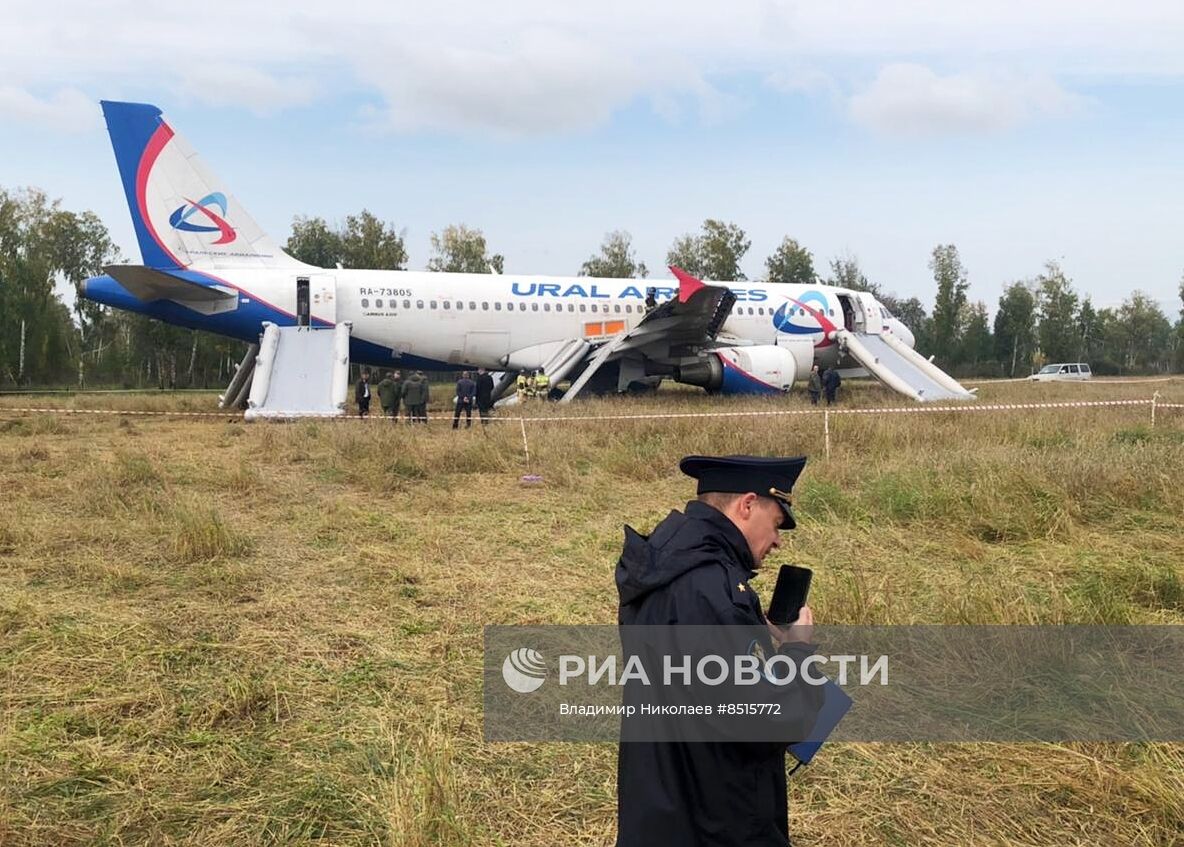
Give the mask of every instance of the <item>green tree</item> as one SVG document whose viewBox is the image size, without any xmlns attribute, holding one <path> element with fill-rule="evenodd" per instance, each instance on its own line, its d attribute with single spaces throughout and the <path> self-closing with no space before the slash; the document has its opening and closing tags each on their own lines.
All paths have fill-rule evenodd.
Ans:
<svg viewBox="0 0 1184 847">
<path fill-rule="evenodd" d="M 1036 278 L 1039 312 L 1038 340 L 1041 352 L 1046 362 L 1075 361 L 1078 354 L 1079 340 L 1077 320 L 1078 298 L 1069 280 L 1055 261 L 1046 263 L 1045 272 Z"/>
<path fill-rule="evenodd" d="M 291 233 L 285 247 L 287 253 L 298 260 L 317 267 L 331 269 L 344 264 L 345 252 L 341 233 L 331 228 L 322 217 L 295 216 L 293 220 Z"/>
<path fill-rule="evenodd" d="M 957 361 L 968 288 L 967 273 L 961 262 L 955 244 L 935 246 L 929 265 L 937 285 L 937 290 L 932 321 L 932 351 L 943 364 L 952 365 Z"/>
<path fill-rule="evenodd" d="M 766 260 L 766 268 L 769 281 L 781 283 L 814 284 L 817 280 L 811 253 L 790 237 L 786 236 L 776 250 Z"/>
<path fill-rule="evenodd" d="M 405 268 L 408 256 L 405 246 L 403 234 L 389 224 L 385 224 L 367 209 L 358 214 L 347 217 L 340 238 L 344 267 L 349 268 L 380 270 L 401 270 Z"/>
<path fill-rule="evenodd" d="M 697 236 L 687 234 L 676 239 L 667 253 L 667 265 L 677 267 L 696 277 L 703 278 L 707 276 L 704 267 L 704 261 Z"/>
<path fill-rule="evenodd" d="M 931 320 L 919 298 L 900 299 L 892 295 L 880 294 L 878 298 L 888 310 L 892 316 L 901 321 L 914 335 L 916 350 L 930 350 Z"/>
<path fill-rule="evenodd" d="M 1036 348 L 1036 299 L 1028 285 L 1021 282 L 1015 282 L 1006 288 L 1000 299 L 994 322 L 994 333 L 996 356 L 1003 365 L 1007 376 L 1014 378 L 1018 373 L 1025 374 L 1030 371 Z"/>
<path fill-rule="evenodd" d="M 745 280 L 739 265 L 752 243 L 737 225 L 707 218 L 703 223 L 701 233 L 697 235 L 685 235 L 675 240 L 667 255 L 667 264 L 677 266 L 697 277 L 723 282 Z"/>
<path fill-rule="evenodd" d="M 857 257 L 848 254 L 834 258 L 829 261 L 830 274 L 826 281 L 827 285 L 859 291 L 867 291 L 880 298 L 881 292 L 878 286 L 870 282 L 861 270 Z"/>
<path fill-rule="evenodd" d="M 632 247 L 631 236 L 627 231 L 612 231 L 606 235 L 600 249 L 600 253 L 591 257 L 583 263 L 579 272 L 580 276 L 627 279 L 644 278 L 648 277 L 648 270 L 645 264 L 637 260 Z"/>
<path fill-rule="evenodd" d="M 1182 277 L 1179 287 L 1179 293 L 1182 303 L 1180 315 L 1179 319 L 1176 325 L 1176 331 L 1174 361 L 1174 370 L 1178 373 L 1184 372 L 1184 277 Z"/>
<path fill-rule="evenodd" d="M 986 306 L 980 301 L 968 305 L 962 320 L 963 330 L 961 340 L 960 361 L 968 367 L 968 373 L 982 375 L 997 375 L 998 367 L 994 352 L 994 343 Z"/>
<path fill-rule="evenodd" d="M 21 383 L 63 381 L 77 374 L 85 335 L 96 334 L 104 312 L 88 301 L 80 302 L 75 309 L 81 325 L 77 327 L 55 289 L 58 284 L 71 284 L 79 292 L 85 279 L 101 272 L 102 265 L 115 259 L 119 255 L 98 218 L 90 212 L 76 213 L 61 209 L 59 201 L 50 201 L 44 193 L 33 188 L 14 194 L 0 188 L 0 378 Z"/>
<path fill-rule="evenodd" d="M 1167 370 L 1170 365 L 1172 326 L 1156 302 L 1143 292 L 1135 290 L 1123 303 L 1116 313 L 1116 319 L 1111 329 L 1113 348 L 1119 356 L 1119 365 L 1123 372 L 1159 372 Z"/>
<path fill-rule="evenodd" d="M 430 237 L 433 254 L 428 263 L 428 271 L 467 273 L 489 273 L 492 269 L 501 274 L 505 259 L 499 254 L 489 255 L 487 251 L 486 240 L 481 230 L 469 228 L 463 224 L 446 226 L 440 234 L 433 232 Z"/>
<path fill-rule="evenodd" d="M 1077 361 L 1091 363 L 1099 352 L 1102 339 L 1103 328 L 1097 312 L 1093 307 L 1090 298 L 1086 297 L 1081 303 L 1076 318 L 1078 345 Z"/>
</svg>

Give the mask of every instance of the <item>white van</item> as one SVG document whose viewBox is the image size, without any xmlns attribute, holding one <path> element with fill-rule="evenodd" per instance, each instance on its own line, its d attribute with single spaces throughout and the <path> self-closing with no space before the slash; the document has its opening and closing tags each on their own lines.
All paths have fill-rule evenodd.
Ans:
<svg viewBox="0 0 1184 847">
<path fill-rule="evenodd" d="M 1031 381 L 1052 381 L 1075 380 L 1087 380 L 1093 377 L 1088 363 L 1054 363 L 1045 365 L 1040 371 L 1027 377 Z"/>
</svg>

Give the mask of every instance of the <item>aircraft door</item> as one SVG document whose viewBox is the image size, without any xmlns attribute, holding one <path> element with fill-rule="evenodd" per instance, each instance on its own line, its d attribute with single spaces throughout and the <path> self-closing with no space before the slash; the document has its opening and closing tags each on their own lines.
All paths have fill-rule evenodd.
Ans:
<svg viewBox="0 0 1184 847">
<path fill-rule="evenodd" d="M 296 310 L 297 326 L 310 326 L 310 281 L 308 277 L 298 277 L 296 281 L 297 288 L 296 299 Z"/>
<path fill-rule="evenodd" d="M 881 312 L 881 308 L 874 295 L 868 292 L 858 292 L 856 295 L 864 323 L 863 331 L 870 334 L 881 334 L 886 327 L 886 319 Z"/>
<path fill-rule="evenodd" d="M 334 325 L 337 321 L 335 276 L 329 274 L 315 274 L 310 277 L 311 309 L 311 317 L 316 321 Z"/>
<path fill-rule="evenodd" d="M 839 301 L 843 318 L 842 328 L 848 331 L 853 332 L 861 331 L 855 320 L 856 315 L 851 296 L 847 294 L 839 294 L 837 297 Z"/>
</svg>

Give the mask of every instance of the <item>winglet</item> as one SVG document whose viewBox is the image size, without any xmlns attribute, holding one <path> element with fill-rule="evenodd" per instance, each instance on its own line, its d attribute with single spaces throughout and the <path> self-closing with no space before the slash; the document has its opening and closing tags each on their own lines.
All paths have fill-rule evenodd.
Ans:
<svg viewBox="0 0 1184 847">
<path fill-rule="evenodd" d="M 676 266 L 672 265 L 668 267 L 678 280 L 680 284 L 679 291 L 679 303 L 686 303 L 699 290 L 705 287 L 705 283 L 689 274 Z"/>
</svg>

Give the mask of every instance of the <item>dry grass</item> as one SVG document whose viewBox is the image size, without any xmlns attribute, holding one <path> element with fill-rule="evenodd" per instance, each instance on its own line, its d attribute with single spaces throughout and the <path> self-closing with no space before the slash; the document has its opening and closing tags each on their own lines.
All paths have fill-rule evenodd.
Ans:
<svg viewBox="0 0 1184 847">
<path fill-rule="evenodd" d="M 1154 430 L 1142 408 L 956 416 L 832 417 L 833 457 L 824 462 L 818 418 L 739 418 L 528 425 L 532 465 L 526 467 L 517 423 L 464 432 L 354 422 L 248 426 L 232 420 L 0 415 L 0 844 L 175 844 L 606 845 L 614 835 L 615 748 L 607 745 L 486 745 L 481 739 L 481 626 L 493 623 L 610 623 L 616 619 L 612 572 L 624 521 L 646 530 L 689 495 L 675 461 L 689 451 L 806 453 L 813 457 L 799 488 L 799 527 L 778 558 L 814 566 L 817 617 L 833 623 L 1184 623 L 1184 411 L 1163 411 Z M 795 844 L 1179 845 L 1184 825 L 1184 747 L 1177 745 L 837 745 L 792 782 Z M 1184 382 L 1149 385 L 985 385 L 985 400 L 1150 397 L 1184 402 Z M 604 400 L 564 408 L 569 414 L 802 408 L 801 399 L 717 401 L 678 392 L 638 401 Z M 212 394 L 152 397 L 158 408 L 211 409 Z M 850 403 L 896 403 L 877 389 L 854 386 Z M 110 408 L 142 403 L 119 394 L 92 398 Z M 545 478 L 538 486 L 519 482 L 528 469 Z M 43 401 L 90 405 L 82 396 Z"/>
</svg>

